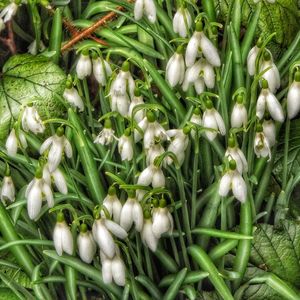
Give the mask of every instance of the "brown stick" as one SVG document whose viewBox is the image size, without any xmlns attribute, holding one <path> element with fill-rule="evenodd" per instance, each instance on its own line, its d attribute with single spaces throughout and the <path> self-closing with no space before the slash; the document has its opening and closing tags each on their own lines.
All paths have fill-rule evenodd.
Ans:
<svg viewBox="0 0 300 300">
<path fill-rule="evenodd" d="M 8 21 L 7 24 L 7 28 L 8 34 L 7 38 L 0 37 L 0 41 L 8 48 L 11 53 L 12 54 L 16 54 L 17 51 L 15 42 L 14 38 L 14 34 L 12 26 L 12 21 Z"/>
<path fill-rule="evenodd" d="M 91 26 L 82 31 L 75 36 L 62 47 L 61 50 L 62 52 L 65 51 L 70 48 L 75 44 L 81 40 L 85 38 L 90 37 L 92 33 L 94 33 L 99 27 L 104 25 L 109 21 L 110 21 L 116 17 L 117 15 L 117 13 L 115 12 L 111 12 L 107 14 L 102 18 L 100 19 Z M 120 6 L 116 8 L 117 10 L 122 11 L 124 10 L 124 7 Z M 105 41 L 106 45 L 108 44 Z"/>
</svg>

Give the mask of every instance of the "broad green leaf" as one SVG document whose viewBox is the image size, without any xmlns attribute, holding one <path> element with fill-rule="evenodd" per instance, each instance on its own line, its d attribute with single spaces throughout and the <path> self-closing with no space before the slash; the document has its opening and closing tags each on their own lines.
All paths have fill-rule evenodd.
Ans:
<svg viewBox="0 0 300 300">
<path fill-rule="evenodd" d="M 0 288 L 0 300 L 19 300 L 19 299 L 14 293 L 14 292 L 7 288 Z"/>
<path fill-rule="evenodd" d="M 63 105 L 58 98 L 63 93 L 65 85 L 66 77 L 65 73 L 56 65 L 47 58 L 43 56 L 33 56 L 28 54 L 12 56 L 6 63 L 3 68 L 3 72 L 0 82 L 0 140 L 4 139 L 7 135 L 12 121 L 17 119 L 20 112 L 21 106 L 29 102 L 33 102 L 39 113 L 42 118 L 60 116 L 64 110 Z"/>
</svg>

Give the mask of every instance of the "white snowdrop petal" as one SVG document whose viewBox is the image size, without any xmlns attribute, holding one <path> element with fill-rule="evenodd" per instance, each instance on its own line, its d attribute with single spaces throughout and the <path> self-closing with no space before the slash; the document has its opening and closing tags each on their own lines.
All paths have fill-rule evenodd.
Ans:
<svg viewBox="0 0 300 300">
<path fill-rule="evenodd" d="M 141 206 L 139 202 L 136 201 L 133 206 L 132 211 L 132 217 L 135 225 L 135 229 L 139 232 L 142 230 L 143 224 L 143 211 Z"/>
<path fill-rule="evenodd" d="M 150 23 L 155 23 L 156 21 L 156 8 L 155 4 L 153 0 L 144 0 L 145 13 Z"/>
<path fill-rule="evenodd" d="M 246 184 L 244 180 L 241 175 L 237 172 L 236 171 L 232 178 L 232 191 L 235 198 L 243 203 L 246 201 L 247 195 L 247 189 Z"/>
<path fill-rule="evenodd" d="M 46 198 L 47 202 L 49 208 L 52 208 L 54 205 L 54 200 L 52 191 L 50 187 L 47 183 L 44 183 L 42 187 L 42 191 Z"/>
<path fill-rule="evenodd" d="M 58 255 L 61 256 L 63 252 L 62 236 L 63 234 L 61 228 L 61 223 L 56 223 L 53 233 L 53 240 L 55 249 Z"/>
<path fill-rule="evenodd" d="M 225 173 L 222 177 L 220 181 L 219 188 L 219 195 L 223 197 L 227 196 L 231 187 L 231 181 L 232 179 L 231 174 L 227 173 Z"/>
<path fill-rule="evenodd" d="M 100 249 L 108 258 L 113 258 L 115 254 L 115 244 L 112 236 L 106 227 L 101 223 L 103 221 L 99 220 L 93 225 L 93 235 L 96 242 L 97 242 Z"/>
<path fill-rule="evenodd" d="M 73 254 L 73 239 L 71 231 L 68 225 L 66 224 L 65 224 L 62 231 L 62 237 L 63 251 L 68 254 L 71 255 Z"/>
<path fill-rule="evenodd" d="M 58 169 L 56 169 L 52 174 L 53 180 L 54 178 L 54 183 L 56 187 L 59 192 L 65 195 L 68 193 L 68 189 L 66 181 L 64 176 L 60 170 Z"/>
<path fill-rule="evenodd" d="M 81 233 L 78 235 L 77 242 L 78 247 L 79 255 L 82 261 L 89 264 L 91 263 L 95 255 L 96 251 L 96 245 L 90 232 L 85 232 L 87 233 Z"/>
<path fill-rule="evenodd" d="M 215 74 L 214 70 L 212 66 L 206 63 L 203 67 L 203 73 L 204 71 L 203 77 L 205 84 L 208 88 L 214 88 L 215 84 Z"/>
<path fill-rule="evenodd" d="M 187 67 L 189 67 L 193 66 L 196 60 L 199 49 L 200 43 L 200 33 L 195 31 L 189 42 L 187 46 L 185 56 L 185 60 Z"/>
<path fill-rule="evenodd" d="M 257 100 L 256 109 L 256 115 L 260 120 L 264 117 L 266 106 L 266 98 L 262 91 L 261 93 Z"/>
<path fill-rule="evenodd" d="M 111 267 L 112 269 L 112 273 L 113 279 L 116 284 L 120 286 L 124 286 L 125 284 L 125 266 L 123 261 L 120 257 L 116 256 L 112 261 Z"/>
<path fill-rule="evenodd" d="M 226 133 L 226 128 L 222 117 L 217 110 L 214 109 L 214 117 L 216 121 L 218 128 L 219 131 L 221 135 L 225 135 Z"/>
<path fill-rule="evenodd" d="M 200 42 L 200 46 L 203 53 L 206 59 L 210 64 L 214 66 L 219 67 L 221 66 L 221 63 L 219 55 L 217 49 L 210 40 L 206 37 L 204 33 L 202 31 Z"/>
<path fill-rule="evenodd" d="M 13 156 L 15 156 L 17 152 L 18 144 L 17 135 L 16 137 L 15 129 L 12 129 L 6 141 L 6 143 L 5 145 L 8 155 Z"/>
<path fill-rule="evenodd" d="M 31 220 L 33 220 L 37 217 L 41 210 L 42 204 L 42 192 L 41 190 L 37 184 L 33 184 L 31 188 L 28 192 L 27 201 L 27 208 L 28 214 Z"/>
<path fill-rule="evenodd" d="M 293 82 L 289 89 L 287 97 L 287 112 L 289 119 L 291 119 L 295 118 L 298 114 L 300 110 L 300 83 L 296 82 Z"/>
<path fill-rule="evenodd" d="M 112 264 L 110 260 L 108 259 L 107 259 L 102 262 L 102 278 L 104 283 L 107 284 L 111 284 L 112 282 Z"/>
<path fill-rule="evenodd" d="M 121 211 L 120 218 L 120 226 L 126 230 L 128 232 L 130 229 L 133 223 L 133 218 L 132 213 L 134 202 L 131 200 L 127 200 L 123 206 Z"/>
<path fill-rule="evenodd" d="M 169 231 L 170 229 L 170 224 L 169 219 L 165 212 L 160 210 L 154 217 L 153 215 L 153 222 L 152 229 L 154 234 L 156 238 L 160 238 L 162 234 Z"/>
<path fill-rule="evenodd" d="M 150 185 L 152 181 L 153 171 L 153 167 L 151 166 L 149 166 L 141 172 L 140 176 L 139 176 L 137 184 L 146 186 Z"/>
<path fill-rule="evenodd" d="M 274 94 L 270 93 L 266 96 L 266 102 L 268 110 L 271 116 L 274 120 L 282 123 L 284 120 L 284 115 L 283 110 L 281 105 L 277 99 Z"/>
<path fill-rule="evenodd" d="M 40 153 L 41 155 L 50 147 L 53 142 L 53 138 L 52 136 L 48 138 L 42 143 L 42 144 L 40 148 Z"/>
<path fill-rule="evenodd" d="M 144 244 L 148 247 L 149 247 L 152 252 L 155 252 L 157 248 L 158 243 L 158 239 L 154 236 L 154 234 L 152 230 L 152 223 L 150 220 L 146 220 L 144 224 L 143 229 L 141 233 L 141 237 Z"/>
<path fill-rule="evenodd" d="M 138 0 L 135 2 L 134 9 L 134 17 L 136 21 L 140 20 L 143 16 L 144 4 L 144 0 Z"/>
<path fill-rule="evenodd" d="M 255 74 L 256 66 L 256 59 L 258 54 L 259 48 L 256 46 L 254 46 L 249 52 L 248 56 L 247 57 L 247 67 L 249 75 L 253 76 Z"/>
<path fill-rule="evenodd" d="M 165 177 L 162 170 L 160 169 L 162 168 L 158 168 L 154 173 L 152 179 L 152 186 L 153 188 L 164 187 L 165 185 Z"/>
<path fill-rule="evenodd" d="M 125 239 L 128 235 L 126 231 L 119 225 L 111 220 L 105 219 L 104 222 L 105 225 L 108 230 L 116 236 L 121 239 Z"/>
</svg>

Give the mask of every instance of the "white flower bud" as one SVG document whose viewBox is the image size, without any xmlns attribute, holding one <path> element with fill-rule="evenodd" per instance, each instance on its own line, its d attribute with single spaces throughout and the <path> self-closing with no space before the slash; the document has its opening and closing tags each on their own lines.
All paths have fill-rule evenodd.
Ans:
<svg viewBox="0 0 300 300">
<path fill-rule="evenodd" d="M 143 229 L 141 233 L 141 238 L 145 246 L 147 246 L 150 250 L 154 252 L 156 251 L 159 239 L 154 235 L 152 228 L 153 224 L 151 218 L 145 218 L 144 221 Z"/>
<path fill-rule="evenodd" d="M 81 231 L 77 238 L 77 243 L 78 247 L 79 255 L 82 261 L 89 264 L 91 263 L 93 259 L 96 252 L 96 244 L 90 231 L 87 231 L 86 224 L 82 224 L 81 227 Z"/>
<path fill-rule="evenodd" d="M 62 213 L 59 213 L 57 219 L 58 217 L 58 220 L 55 226 L 53 234 L 53 240 L 56 252 L 60 257 L 64 252 L 70 255 L 74 254 L 73 253 L 73 239 L 71 231 L 69 227 L 64 220 Z"/>
<path fill-rule="evenodd" d="M 91 75 L 92 69 L 92 63 L 90 58 L 88 54 L 86 55 L 81 53 L 77 62 L 76 69 L 77 77 L 82 80 L 83 79 L 88 76 Z"/>
<path fill-rule="evenodd" d="M 268 140 L 262 131 L 258 131 L 255 136 L 254 143 L 254 151 L 256 155 L 258 158 L 263 157 L 269 157 L 269 161 L 271 158 L 271 151 L 270 149 L 271 147 Z"/>
<path fill-rule="evenodd" d="M 179 34 L 181 36 L 179 37 L 185 38 L 187 35 L 190 28 L 192 24 L 192 19 L 188 9 L 182 7 L 178 9 L 174 16 L 173 21 L 173 28 L 174 32 Z"/>
<path fill-rule="evenodd" d="M 249 52 L 247 58 L 247 67 L 249 75 L 253 76 L 254 74 L 255 76 L 256 66 L 256 61 L 259 51 L 259 47 L 255 45 Z"/>
<path fill-rule="evenodd" d="M 155 23 L 156 19 L 156 8 L 155 4 L 153 0 L 138 0 L 135 2 L 134 11 L 134 17 L 136 21 L 140 20 L 142 18 L 143 14 L 145 14 L 150 23 Z"/>
<path fill-rule="evenodd" d="M 298 70 L 295 75 L 295 79 L 289 88 L 288 94 L 287 97 L 287 110 L 288 118 L 291 119 L 295 118 L 298 114 L 300 110 L 300 73 Z"/>
<path fill-rule="evenodd" d="M 49 171 L 49 169 L 48 164 L 46 164 L 43 169 L 43 178 L 48 185 L 51 186 L 52 183 L 52 181 L 59 192 L 65 195 L 68 193 L 68 189 L 66 181 L 64 176 L 62 172 L 58 169 L 57 169 L 52 172 Z"/>
<path fill-rule="evenodd" d="M 126 278 L 125 279 L 126 273 L 125 265 L 123 261 L 118 254 L 112 260 L 111 266 L 112 270 L 112 276 L 115 283 L 119 286 L 124 286 Z"/>
<path fill-rule="evenodd" d="M 241 103 L 235 103 L 231 115 L 231 127 L 235 128 L 246 127 L 248 120 L 247 111 L 245 106 Z"/>
<path fill-rule="evenodd" d="M 18 7 L 18 5 L 16 3 L 12 2 L 3 9 L 0 13 L 0 18 L 4 20 L 2 21 L 5 23 L 11 20 L 13 16 L 17 13 Z"/>
<path fill-rule="evenodd" d="M 177 84 L 181 84 L 183 82 L 185 73 L 185 66 L 184 59 L 182 53 L 175 52 L 175 53 L 169 60 L 166 67 L 166 79 L 169 83 L 171 87 L 175 87 Z"/>
<path fill-rule="evenodd" d="M 231 147 L 229 146 L 226 151 L 225 153 L 225 157 L 226 157 L 229 159 L 233 159 L 236 163 L 236 167 L 237 171 L 241 174 L 248 171 L 248 164 L 244 154 L 239 147 L 235 146 Z"/>
<path fill-rule="evenodd" d="M 149 186 L 151 183 L 153 188 L 164 187 L 165 185 L 165 177 L 160 167 L 157 167 L 153 165 L 149 165 L 147 168 L 142 171 L 138 179 L 138 180 L 137 184 L 140 185 Z"/>
<path fill-rule="evenodd" d="M 67 101 L 69 103 L 73 106 L 79 109 L 80 112 L 84 111 L 84 104 L 82 99 L 78 93 L 78 92 L 75 88 L 71 86 L 70 88 L 66 88 L 63 94 L 63 96 Z"/>
<path fill-rule="evenodd" d="M 132 139 L 131 137 L 124 134 L 119 138 L 118 145 L 118 149 L 119 153 L 121 156 L 122 161 L 126 160 L 131 161 L 133 157 L 133 144 Z"/>
<path fill-rule="evenodd" d="M 164 199 L 163 198 L 160 202 L 160 207 L 154 209 L 153 212 L 153 221 L 152 230 L 155 237 L 159 239 L 163 233 L 169 232 L 171 233 L 173 229 L 173 219 L 167 207 Z M 164 205 L 161 205 L 162 201 Z"/>
<path fill-rule="evenodd" d="M 280 75 L 278 70 L 276 66 L 273 62 L 270 52 L 265 52 L 264 59 L 260 66 L 260 72 L 262 72 L 268 69 L 262 76 L 262 78 L 266 80 L 268 82 L 269 88 L 272 93 L 275 93 L 280 86 Z"/>
<path fill-rule="evenodd" d="M 133 110 L 137 105 L 144 104 L 143 97 L 142 95 L 137 96 L 135 95 L 132 99 L 130 104 L 129 106 L 129 110 L 128 114 L 130 118 L 132 115 Z M 144 109 L 140 109 L 140 110 L 136 112 L 134 116 L 134 120 L 138 123 L 140 123 L 143 119 L 145 117 L 145 113 Z"/>
<path fill-rule="evenodd" d="M 117 223 L 120 223 L 120 217 L 122 209 L 122 205 L 116 194 L 116 191 L 114 187 L 110 187 L 110 188 L 107 195 L 104 199 L 103 202 L 103 206 L 107 209 L 109 213 L 111 218 Z M 104 219 L 105 215 L 105 214 L 102 210 L 101 215 Z"/>
<path fill-rule="evenodd" d="M 34 133 L 34 134 L 43 133 L 45 129 L 45 126 L 44 126 L 40 117 L 36 109 L 32 106 L 26 106 L 23 112 L 22 117 L 22 126 L 23 130 L 27 132 L 30 131 Z"/>
<path fill-rule="evenodd" d="M 263 132 L 269 143 L 270 148 L 271 147 L 275 145 L 276 141 L 276 127 L 273 121 L 271 119 L 269 120 L 264 120 L 262 126 L 263 128 Z"/>
<path fill-rule="evenodd" d="M 110 66 L 108 62 L 99 57 L 97 58 L 92 60 L 93 68 L 93 73 L 95 78 L 100 85 L 105 86 L 106 86 L 108 79 L 112 74 L 112 71 Z"/>
<path fill-rule="evenodd" d="M 11 176 L 7 175 L 9 176 L 4 176 L 2 184 L 2 186 L 0 194 L 1 201 L 4 203 L 9 202 L 14 202 L 15 200 L 15 187 L 12 179 Z"/>
<path fill-rule="evenodd" d="M 171 142 L 167 150 L 173 153 L 174 153 L 178 161 L 179 165 L 182 165 L 183 162 L 185 157 L 185 151 L 188 145 L 189 141 L 188 137 L 188 133 L 185 133 L 183 129 L 173 129 L 167 131 L 168 136 L 171 138 Z M 171 157 L 167 157 L 167 164 L 171 164 L 173 161 Z"/>
<path fill-rule="evenodd" d="M 18 137 L 17 137 L 15 129 L 13 128 L 10 133 L 6 141 L 5 147 L 9 156 L 15 156 L 17 152 L 18 146 L 20 146 L 23 148 L 27 148 L 27 142 L 24 134 L 20 129 L 18 132 Z"/>
</svg>

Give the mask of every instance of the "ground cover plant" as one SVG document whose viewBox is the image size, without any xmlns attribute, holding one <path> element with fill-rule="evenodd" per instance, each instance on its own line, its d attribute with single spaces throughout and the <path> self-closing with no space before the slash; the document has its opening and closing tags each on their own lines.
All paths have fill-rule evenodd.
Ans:
<svg viewBox="0 0 300 300">
<path fill-rule="evenodd" d="M 106 1 L 54 0 L 1 0 L 0 5 L 0 171 L 1 179 L 0 206 L 0 299 L 265 299 L 300 299 L 300 201 L 299 192 L 300 170 L 300 120 L 300 30 L 298 1 L 289 0 L 234 0 L 177 1 L 167 0 Z"/>
</svg>

